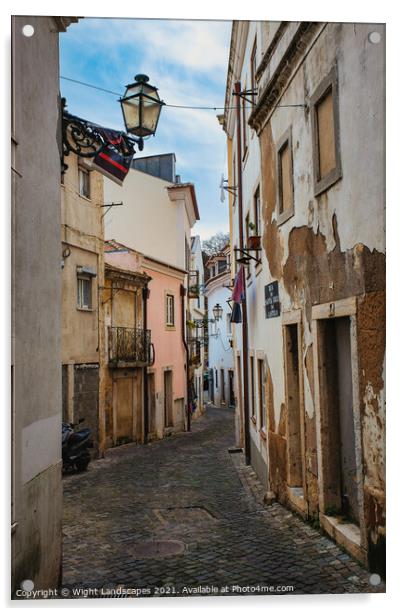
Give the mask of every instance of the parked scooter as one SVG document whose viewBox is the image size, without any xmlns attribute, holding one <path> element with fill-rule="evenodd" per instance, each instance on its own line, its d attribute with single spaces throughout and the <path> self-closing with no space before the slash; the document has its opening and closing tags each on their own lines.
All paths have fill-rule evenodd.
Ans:
<svg viewBox="0 0 402 616">
<path fill-rule="evenodd" d="M 88 449 L 93 447 L 93 443 L 91 437 L 91 430 L 88 428 L 79 429 L 79 424 L 86 420 L 82 417 L 77 424 L 62 422 L 62 449 L 63 471 L 64 473 L 75 469 L 79 471 L 86 470 L 90 461 L 91 457 Z"/>
</svg>

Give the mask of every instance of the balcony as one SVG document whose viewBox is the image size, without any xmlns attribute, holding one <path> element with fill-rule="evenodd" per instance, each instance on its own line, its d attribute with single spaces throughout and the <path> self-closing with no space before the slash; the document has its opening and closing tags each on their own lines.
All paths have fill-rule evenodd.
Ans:
<svg viewBox="0 0 402 616">
<path fill-rule="evenodd" d="M 154 355 L 153 346 L 151 342 L 151 331 L 140 328 L 112 327 L 108 327 L 109 366 L 119 368 L 142 367 L 153 365 Z"/>
<path fill-rule="evenodd" d="M 188 276 L 188 295 L 189 299 L 198 299 L 200 295 L 199 275 L 199 271 L 195 270 L 190 270 Z"/>
<path fill-rule="evenodd" d="M 202 342 L 200 338 L 195 337 L 191 337 L 187 340 L 189 352 L 189 364 L 194 367 L 200 367 L 202 362 L 201 359 L 201 346 Z"/>
</svg>

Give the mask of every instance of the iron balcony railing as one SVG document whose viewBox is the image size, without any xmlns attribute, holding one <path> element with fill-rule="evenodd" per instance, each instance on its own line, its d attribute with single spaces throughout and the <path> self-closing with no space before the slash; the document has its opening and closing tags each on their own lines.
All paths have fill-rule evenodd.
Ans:
<svg viewBox="0 0 402 616">
<path fill-rule="evenodd" d="M 189 359 L 189 363 L 194 366 L 200 366 L 202 362 L 201 361 L 201 353 L 202 339 L 195 337 L 191 337 L 188 339 Z"/>
<path fill-rule="evenodd" d="M 114 365 L 120 364 L 134 366 L 141 366 L 152 365 L 154 358 L 154 353 L 153 346 L 151 342 L 151 330 L 145 330 L 141 328 L 109 327 L 108 332 L 109 360 L 109 364 Z"/>
</svg>

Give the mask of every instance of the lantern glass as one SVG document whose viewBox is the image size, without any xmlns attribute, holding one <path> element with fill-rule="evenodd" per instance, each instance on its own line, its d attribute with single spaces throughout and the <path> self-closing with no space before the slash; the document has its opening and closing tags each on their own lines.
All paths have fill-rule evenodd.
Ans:
<svg viewBox="0 0 402 616">
<path fill-rule="evenodd" d="M 221 308 L 220 304 L 216 304 L 213 309 L 213 314 L 216 321 L 218 321 L 221 319 L 223 311 L 222 306 Z"/>
<path fill-rule="evenodd" d="M 156 88 L 147 84 L 148 78 L 144 75 L 137 75 L 135 83 L 128 85 L 124 96 L 121 100 L 122 109 L 127 132 L 135 135 L 139 137 L 144 137 L 155 134 L 163 101 L 161 101 Z"/>
</svg>

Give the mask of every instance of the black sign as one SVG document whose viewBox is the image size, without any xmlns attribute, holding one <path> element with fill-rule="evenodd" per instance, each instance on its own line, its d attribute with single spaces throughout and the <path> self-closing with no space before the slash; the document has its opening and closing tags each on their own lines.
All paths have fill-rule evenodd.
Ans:
<svg viewBox="0 0 402 616">
<path fill-rule="evenodd" d="M 280 305 L 279 296 L 278 281 L 275 281 L 265 286 L 265 318 L 271 318 L 280 316 Z"/>
</svg>

